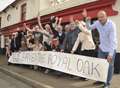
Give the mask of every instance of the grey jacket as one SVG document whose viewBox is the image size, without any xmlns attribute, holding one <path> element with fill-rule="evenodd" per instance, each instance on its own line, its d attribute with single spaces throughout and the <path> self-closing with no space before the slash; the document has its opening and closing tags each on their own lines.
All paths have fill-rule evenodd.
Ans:
<svg viewBox="0 0 120 88">
<path fill-rule="evenodd" d="M 65 51 L 70 52 L 72 49 L 77 38 L 80 31 L 80 30 L 77 26 L 74 30 L 67 33 L 64 40 L 62 49 L 67 50 Z"/>
</svg>

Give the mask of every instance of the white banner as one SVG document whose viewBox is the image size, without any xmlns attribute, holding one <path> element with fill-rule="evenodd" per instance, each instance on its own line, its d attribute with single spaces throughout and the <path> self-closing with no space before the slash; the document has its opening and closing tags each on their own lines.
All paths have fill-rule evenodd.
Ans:
<svg viewBox="0 0 120 88">
<path fill-rule="evenodd" d="M 32 65 L 36 65 L 52 69 L 66 73 L 78 76 L 83 77 L 90 79 L 99 81 L 106 82 L 107 77 L 108 69 L 109 64 L 108 64 L 107 60 L 103 59 L 90 57 L 79 55 L 70 54 L 57 52 L 45 51 L 28 51 L 24 52 L 21 52 L 13 53 L 11 57 L 10 56 L 9 61 L 10 63 L 23 64 Z"/>
</svg>

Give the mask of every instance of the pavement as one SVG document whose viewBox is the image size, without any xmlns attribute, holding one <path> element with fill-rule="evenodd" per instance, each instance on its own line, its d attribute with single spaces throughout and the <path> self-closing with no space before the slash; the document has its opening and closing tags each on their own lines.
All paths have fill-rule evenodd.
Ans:
<svg viewBox="0 0 120 88">
<path fill-rule="evenodd" d="M 7 65 L 7 58 L 6 60 L 5 56 L 0 56 L 0 71 L 1 71 L 15 78 L 16 79 L 17 79 L 31 86 L 33 87 L 31 88 L 102 88 L 102 85 L 99 86 L 93 85 L 93 82 L 96 82 L 92 80 L 84 81 L 79 79 L 79 77 L 75 77 L 73 79 L 70 75 L 66 74 L 60 75 L 62 76 L 57 75 L 53 72 L 51 72 L 47 74 L 44 73 L 44 69 L 40 70 L 34 70 L 29 67 L 31 66 L 17 65 Z M 119 86 L 120 82 L 120 74 L 114 74 L 112 82 L 111 88 L 120 88 Z"/>
<path fill-rule="evenodd" d="M 33 88 L 33 87 L 28 85 L 23 82 L 16 79 L 10 76 L 5 74 L 2 72 L 0 72 L 0 88 Z"/>
</svg>

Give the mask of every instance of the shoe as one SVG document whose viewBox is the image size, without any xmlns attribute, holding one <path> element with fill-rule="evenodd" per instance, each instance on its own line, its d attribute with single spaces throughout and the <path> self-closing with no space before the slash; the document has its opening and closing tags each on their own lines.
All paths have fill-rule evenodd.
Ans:
<svg viewBox="0 0 120 88">
<path fill-rule="evenodd" d="M 113 73 L 117 74 L 120 74 L 120 71 L 116 71 Z"/>
<path fill-rule="evenodd" d="M 38 66 L 34 65 L 33 69 L 34 67 L 34 70 L 36 70 L 38 69 Z"/>
<path fill-rule="evenodd" d="M 80 77 L 79 79 L 82 81 L 88 81 L 88 79 L 86 78 Z"/>
<path fill-rule="evenodd" d="M 105 83 L 103 82 L 97 81 L 92 84 L 94 85 L 101 85 Z"/>
<path fill-rule="evenodd" d="M 104 85 L 104 87 L 102 88 L 110 88 L 110 86 L 108 85 Z"/>
<path fill-rule="evenodd" d="M 44 73 L 47 74 L 48 74 L 50 70 L 48 69 L 46 69 Z"/>
</svg>

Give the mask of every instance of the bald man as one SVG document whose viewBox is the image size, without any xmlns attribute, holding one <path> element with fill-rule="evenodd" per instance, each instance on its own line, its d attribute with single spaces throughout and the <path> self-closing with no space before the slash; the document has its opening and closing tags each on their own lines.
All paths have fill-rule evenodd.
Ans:
<svg viewBox="0 0 120 88">
<path fill-rule="evenodd" d="M 114 62 L 116 51 L 117 45 L 116 30 L 116 26 L 114 22 L 111 21 L 113 20 L 108 19 L 107 15 L 105 11 L 101 10 L 102 11 L 99 11 L 97 15 L 98 19 L 95 23 L 91 25 L 89 24 L 88 23 L 88 27 L 92 29 L 97 29 L 99 33 L 100 37 L 100 41 L 98 53 L 98 58 L 108 59 L 106 60 L 109 62 L 109 66 L 108 73 L 107 81 L 108 82 L 104 83 L 104 88 L 109 88 L 111 83 L 113 73 L 114 69 Z M 87 17 L 87 12 L 85 9 L 83 12 L 83 16 L 86 17 Z M 96 83 L 98 83 L 97 81 Z"/>
</svg>

